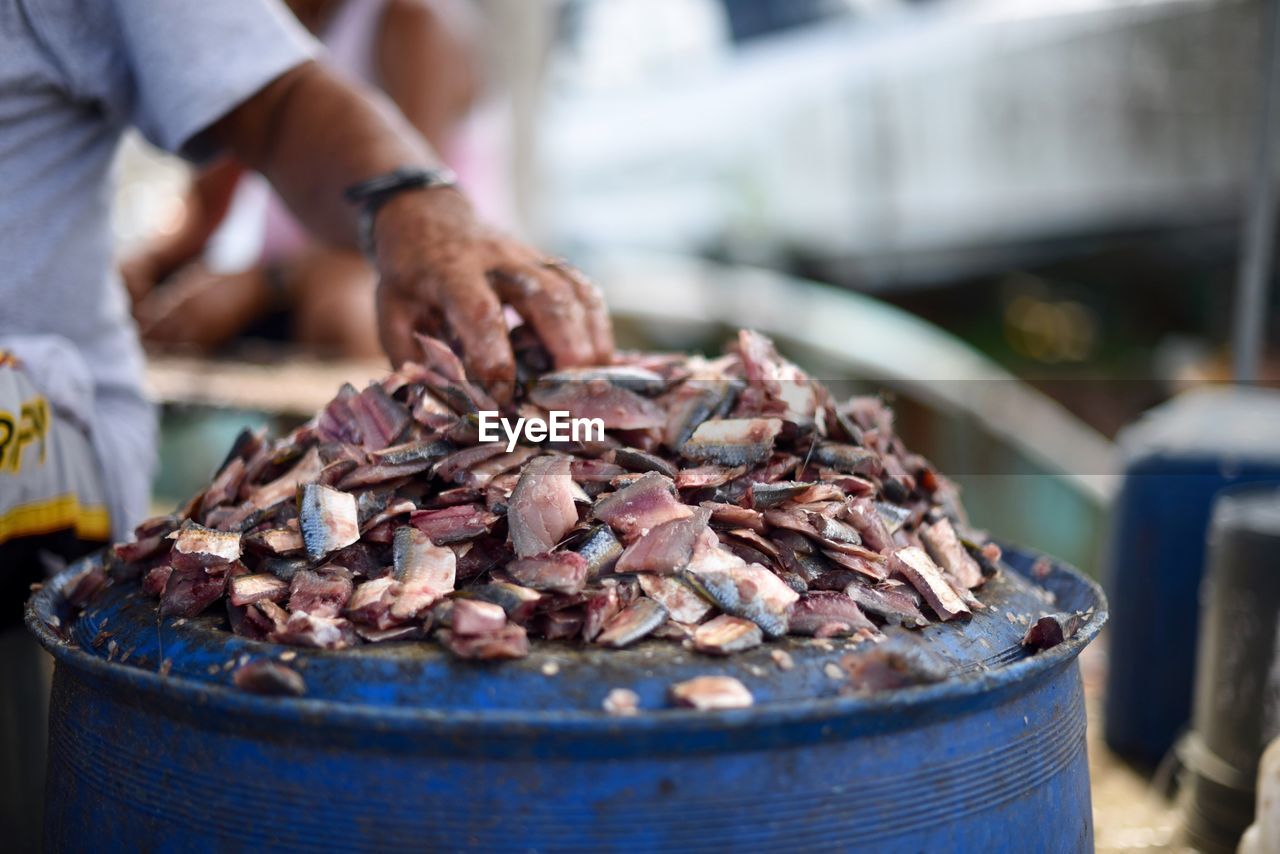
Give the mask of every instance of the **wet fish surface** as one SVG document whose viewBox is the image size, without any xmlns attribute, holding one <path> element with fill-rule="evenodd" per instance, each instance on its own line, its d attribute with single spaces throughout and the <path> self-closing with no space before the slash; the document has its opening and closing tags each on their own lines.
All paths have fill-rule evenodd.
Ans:
<svg viewBox="0 0 1280 854">
<path fill-rule="evenodd" d="M 223 608 L 232 631 L 255 640 L 330 649 L 385 642 L 435 643 L 462 659 L 520 658 L 539 640 L 615 649 L 640 644 L 681 644 L 702 656 L 735 655 L 789 635 L 839 639 L 845 649 L 882 646 L 894 633 L 959 620 L 982 608 L 984 585 L 999 568 L 1000 549 L 966 525 L 955 487 L 896 436 L 891 410 L 879 398 L 861 397 L 840 403 L 757 333 L 742 332 L 721 358 L 620 352 L 613 364 L 552 371 L 524 342 L 514 400 L 501 407 L 444 342 L 420 336 L 421 357 L 362 390 L 346 385 L 312 421 L 279 439 L 243 432 L 209 484 L 174 514 L 144 521 L 132 542 L 115 546 L 106 573 L 82 585 L 84 600 L 107 583 L 133 583 L 158 601 L 162 616 L 188 617 Z M 479 441 L 478 412 L 493 410 L 510 419 L 545 414 L 552 407 L 605 422 L 604 437 L 516 446 Z M 671 687 L 670 701 L 698 709 L 742 708 L 754 701 L 744 685 L 708 675 Z M 850 691 L 928 680 L 918 662 L 885 652 L 850 663 Z M 1023 643 L 1031 650 L 1047 649 L 1071 637 L 1079 618 L 1049 614 L 1032 624 Z M 291 676 L 257 664 L 232 680 L 247 690 L 295 694 Z"/>
</svg>

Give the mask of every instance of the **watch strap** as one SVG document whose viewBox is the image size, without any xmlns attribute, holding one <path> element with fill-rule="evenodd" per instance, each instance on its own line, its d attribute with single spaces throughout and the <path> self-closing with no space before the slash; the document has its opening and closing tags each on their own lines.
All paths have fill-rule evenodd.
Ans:
<svg viewBox="0 0 1280 854">
<path fill-rule="evenodd" d="M 358 223 L 360 249 L 371 259 L 374 252 L 373 229 L 377 213 L 384 204 L 399 193 L 410 190 L 456 186 L 456 175 L 447 168 L 430 169 L 405 167 L 367 179 L 349 187 L 344 192 L 344 198 L 350 203 L 360 206 Z"/>
</svg>

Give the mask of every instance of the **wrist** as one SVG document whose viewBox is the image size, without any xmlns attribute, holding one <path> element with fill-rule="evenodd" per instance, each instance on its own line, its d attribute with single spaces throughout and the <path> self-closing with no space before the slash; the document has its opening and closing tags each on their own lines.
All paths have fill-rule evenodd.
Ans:
<svg viewBox="0 0 1280 854">
<path fill-rule="evenodd" d="M 474 217 L 470 203 L 464 194 L 454 187 L 432 187 L 400 193 L 385 201 L 373 215 L 369 233 L 370 260 L 379 261 L 385 258 L 383 250 L 399 246 L 406 237 L 414 246 L 426 246 L 469 229 Z"/>
<path fill-rule="evenodd" d="M 349 203 L 361 206 L 358 221 L 358 240 L 361 249 L 367 257 L 373 258 L 375 253 L 376 223 L 384 207 L 403 196 L 425 195 L 435 191 L 448 191 L 456 186 L 456 176 L 447 168 L 428 169 L 416 167 L 403 167 L 365 180 L 347 188 L 343 195 Z"/>
</svg>

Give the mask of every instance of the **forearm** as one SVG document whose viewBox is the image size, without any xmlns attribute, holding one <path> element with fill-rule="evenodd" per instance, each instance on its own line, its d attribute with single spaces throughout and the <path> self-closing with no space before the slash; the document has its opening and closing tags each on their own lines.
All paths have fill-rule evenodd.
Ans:
<svg viewBox="0 0 1280 854">
<path fill-rule="evenodd" d="M 343 201 L 343 190 L 359 181 L 405 166 L 438 167 L 438 157 L 383 96 L 369 90 L 357 89 L 311 62 L 280 77 L 213 127 L 216 138 L 249 167 L 265 174 L 292 210 L 315 235 L 335 245 L 354 246 L 356 241 L 356 212 Z"/>
<path fill-rule="evenodd" d="M 395 365 L 421 356 L 415 333 L 425 330 L 459 342 L 472 377 L 493 382 L 497 397 L 508 395 L 516 370 L 502 307 L 504 299 L 532 324 L 560 367 L 609 361 L 613 336 L 599 292 L 572 269 L 479 224 L 464 196 L 452 188 L 399 193 L 380 208 L 373 230 L 379 284 L 376 295 L 381 341 Z M 343 201 L 344 188 L 402 167 L 434 168 L 440 165 L 427 143 L 381 95 L 353 88 L 311 62 L 282 76 L 215 125 L 212 133 L 247 165 L 265 174 L 293 211 L 318 237 L 338 247 L 357 243 L 358 215 Z"/>
</svg>

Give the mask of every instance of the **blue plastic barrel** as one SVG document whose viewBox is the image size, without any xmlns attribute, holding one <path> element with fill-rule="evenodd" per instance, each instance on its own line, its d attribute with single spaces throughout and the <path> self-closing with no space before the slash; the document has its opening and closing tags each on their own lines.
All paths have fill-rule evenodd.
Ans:
<svg viewBox="0 0 1280 854">
<path fill-rule="evenodd" d="M 912 635 L 937 650 L 955 674 L 941 683 L 868 696 L 842 695 L 828 665 L 848 653 L 843 643 L 790 639 L 727 659 L 710 659 L 657 640 L 621 651 L 589 650 L 541 641 L 526 660 L 488 664 L 452 661 L 433 644 L 395 644 L 337 652 L 298 651 L 292 662 L 308 684 L 304 698 L 270 698 L 234 689 L 230 674 L 241 657 L 278 657 L 285 648 L 230 636 L 211 618 L 157 622 L 153 603 L 128 584 L 111 586 L 79 619 L 66 613 L 61 591 L 66 572 L 31 600 L 26 619 L 57 660 L 52 703 L 46 826 L 47 850 L 388 850 L 655 851 L 660 850 L 1091 851 L 1092 832 L 1083 695 L 1076 657 L 1107 618 L 1101 589 L 1068 567 L 1010 550 L 1011 570 L 988 583 L 981 597 L 991 606 L 966 625 L 934 626 Z M 754 692 L 756 706 L 710 713 L 667 708 L 668 684 L 703 673 L 733 673 Z M 1032 657 L 1017 644 L 1027 621 L 1049 611 L 1080 611 L 1088 615 L 1072 640 Z M 633 688 L 642 709 L 635 717 L 608 717 L 600 701 L 614 687 Z M 783 671 L 769 655 L 781 645 L 796 663 Z"/>
<path fill-rule="evenodd" d="M 1187 393 L 1149 412 L 1117 438 L 1123 457 L 1124 477 L 1115 502 L 1106 571 L 1107 590 L 1115 620 L 1109 632 L 1109 660 L 1103 733 L 1108 747 L 1123 756 L 1151 766 L 1161 761 L 1190 720 L 1198 636 L 1199 593 L 1203 572 L 1208 523 L 1215 496 L 1231 484 L 1280 481 L 1280 392 L 1217 386 Z"/>
</svg>

